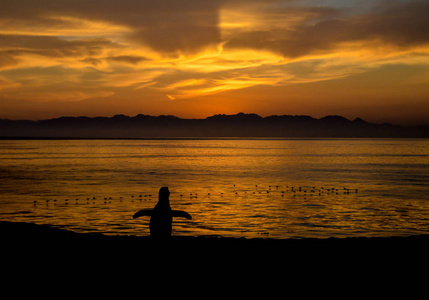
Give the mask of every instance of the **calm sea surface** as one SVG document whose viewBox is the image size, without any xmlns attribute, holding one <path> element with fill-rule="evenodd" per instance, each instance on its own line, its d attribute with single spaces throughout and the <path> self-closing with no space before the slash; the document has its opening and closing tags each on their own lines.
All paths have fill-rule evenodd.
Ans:
<svg viewBox="0 0 429 300">
<path fill-rule="evenodd" d="M 185 235 L 192 236 L 209 235 L 282 238 L 301 237 L 393 236 L 429 233 L 429 140 L 393 139 L 298 139 L 192 140 L 0 140 L 0 220 L 46 224 L 79 232 L 96 232 L 115 235 L 148 235 L 149 218 L 132 219 L 133 213 L 143 208 L 151 208 L 156 204 L 159 187 L 168 186 L 171 192 L 170 202 L 173 209 L 185 210 L 193 216 L 192 220 L 176 218 L 173 227 L 173 235 Z"/>
</svg>

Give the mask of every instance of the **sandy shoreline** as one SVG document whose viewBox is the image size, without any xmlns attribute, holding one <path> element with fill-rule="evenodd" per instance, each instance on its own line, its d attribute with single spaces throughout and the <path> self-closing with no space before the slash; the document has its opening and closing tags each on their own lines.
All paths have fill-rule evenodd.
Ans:
<svg viewBox="0 0 429 300">
<path fill-rule="evenodd" d="M 370 269 L 376 271 L 373 275 L 396 273 L 400 270 L 413 270 L 427 260 L 427 251 L 429 235 L 422 235 L 406 237 L 374 238 L 282 239 L 258 238 L 253 239 L 218 237 L 196 237 L 174 236 L 167 243 L 156 243 L 148 237 L 124 236 L 110 236 L 99 234 L 78 233 L 48 226 L 27 223 L 0 222 L 0 240 L 3 257 L 25 267 L 36 264 L 38 269 L 50 269 L 62 274 L 68 274 L 69 269 L 87 270 L 101 274 L 112 272 L 115 267 L 123 270 L 128 274 L 135 274 L 135 268 L 143 270 L 156 270 L 162 274 L 164 269 L 173 271 L 180 270 L 196 276 L 200 272 L 207 274 L 216 269 L 224 274 L 226 270 L 234 271 L 227 276 L 234 276 L 238 271 L 242 276 L 272 274 L 272 270 L 280 270 L 282 274 L 292 274 L 307 277 L 317 273 L 335 270 L 337 277 L 343 272 L 351 274 L 367 273 Z"/>
<path fill-rule="evenodd" d="M 254 238 L 249 239 L 243 238 L 217 237 L 203 236 L 198 237 L 178 236 L 173 236 L 169 242 L 170 244 L 191 245 L 204 245 L 209 246 L 214 245 L 260 247 L 286 247 L 290 248 L 313 247 L 329 248 L 338 247 L 353 247 L 357 246 L 380 247 L 419 247 L 429 244 L 429 234 L 427 235 L 417 235 L 405 237 L 360 237 L 316 239 L 318 238 L 288 239 Z M 13 243 L 26 243 L 36 245 L 66 243 L 88 245 L 102 245 L 145 246 L 150 245 L 155 243 L 147 236 L 142 237 L 123 235 L 110 236 L 97 233 L 78 233 L 68 230 L 51 227 L 47 225 L 37 225 L 32 223 L 0 221 L 0 232 L 3 240 Z"/>
</svg>

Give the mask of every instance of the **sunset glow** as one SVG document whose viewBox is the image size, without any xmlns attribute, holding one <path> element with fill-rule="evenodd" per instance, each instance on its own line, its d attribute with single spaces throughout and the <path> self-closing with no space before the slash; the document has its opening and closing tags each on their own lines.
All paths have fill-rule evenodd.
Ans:
<svg viewBox="0 0 429 300">
<path fill-rule="evenodd" d="M 336 114 L 351 118 L 360 117 L 369 121 L 405 124 L 429 124 L 429 33 L 429 2 L 408 0 L 382 1 L 249 0 L 179 1 L 130 1 L 80 0 L 50 1 L 6 0 L 0 3 L 0 118 L 21 119 L 42 119 L 67 115 L 108 116 L 121 113 L 133 116 L 140 113 L 156 115 L 163 114 L 202 118 L 218 113 L 256 113 L 263 116 L 278 114 L 322 116 Z"/>
</svg>

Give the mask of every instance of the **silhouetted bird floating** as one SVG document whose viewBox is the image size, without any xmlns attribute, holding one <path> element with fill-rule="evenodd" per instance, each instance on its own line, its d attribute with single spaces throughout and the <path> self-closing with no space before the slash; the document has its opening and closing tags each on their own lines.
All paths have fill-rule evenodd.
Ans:
<svg viewBox="0 0 429 300">
<path fill-rule="evenodd" d="M 170 206 L 169 199 L 170 191 L 169 193 L 168 187 L 162 187 L 159 191 L 159 198 L 158 202 L 153 209 L 143 209 L 135 213 L 133 216 L 134 219 L 143 216 L 150 216 L 150 236 L 154 238 L 159 238 L 163 239 L 171 237 L 172 227 L 172 221 L 173 217 L 180 217 L 188 219 L 192 219 L 191 215 L 184 211 L 176 210 L 172 210 Z"/>
</svg>

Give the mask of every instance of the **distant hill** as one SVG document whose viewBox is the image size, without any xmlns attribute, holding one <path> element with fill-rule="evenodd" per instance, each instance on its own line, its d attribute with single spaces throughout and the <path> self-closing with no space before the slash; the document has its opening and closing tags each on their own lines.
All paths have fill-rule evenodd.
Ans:
<svg viewBox="0 0 429 300">
<path fill-rule="evenodd" d="M 112 117 L 64 117 L 52 119 L 35 121 L 25 120 L 8 120 L 0 119 L 0 138 L 138 138 L 171 137 L 284 137 L 307 138 L 347 138 L 351 137 L 360 138 L 368 137 L 373 138 L 429 138 L 429 125 L 419 126 L 403 126 L 387 124 L 377 124 L 369 123 L 359 118 L 352 121 L 340 116 L 328 116 L 318 119 L 307 116 L 278 115 L 263 117 L 256 114 L 248 114 L 240 113 L 235 115 L 216 115 L 202 119 L 184 119 L 173 116 L 152 116 L 140 114 L 134 117 L 119 115 Z"/>
</svg>

